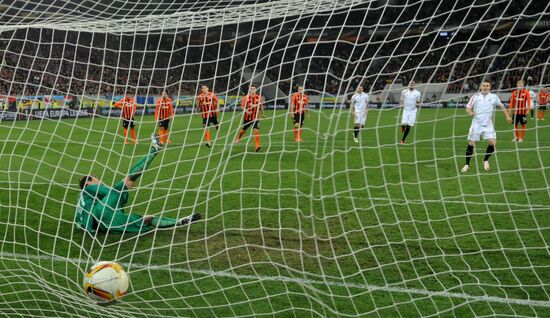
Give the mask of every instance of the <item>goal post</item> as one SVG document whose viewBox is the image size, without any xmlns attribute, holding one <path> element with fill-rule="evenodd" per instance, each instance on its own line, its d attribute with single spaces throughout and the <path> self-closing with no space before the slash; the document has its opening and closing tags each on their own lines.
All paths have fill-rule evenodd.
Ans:
<svg viewBox="0 0 550 318">
<path fill-rule="evenodd" d="M 546 316 L 550 314 L 550 268 L 548 247 L 550 224 L 550 177 L 545 106 L 538 94 L 549 85 L 550 4 L 540 1 L 430 1 L 426 0 L 342 1 L 203 1 L 109 2 L 92 0 L 83 2 L 65 1 L 13 2 L 0 8 L 0 316 L 118 317 L 287 317 Z M 93 174 L 110 188 L 136 169 L 133 165 L 149 154 L 143 173 L 127 193 L 126 214 L 180 219 L 194 212 L 202 213 L 203 219 L 184 226 L 153 229 L 139 233 L 82 230 L 74 222 L 81 192 L 79 179 Z M 509 126 L 498 106 L 492 115 L 496 142 L 487 170 L 483 161 L 490 148 L 484 134 L 472 149 L 467 145 L 473 118 L 464 109 L 485 80 L 507 110 L 519 80 L 534 94 L 533 119 L 528 108 L 522 142 L 512 142 L 515 129 L 523 129 L 521 121 Z M 128 295 L 111 307 L 97 306 L 82 290 L 84 273 L 98 261 L 118 261 L 130 277 Z M 413 80 L 420 95 L 413 95 L 414 121 L 404 123 L 403 97 Z M 155 108 L 164 91 L 172 99 L 173 115 L 164 127 Z M 203 106 L 203 85 L 217 97 L 217 126 Z M 251 86 L 256 87 L 267 118 L 249 106 Z M 151 151 L 151 134 L 160 134 L 166 145 L 162 152 Z M 125 117 L 125 105 L 137 105 L 133 120 Z M 303 85 L 308 107 L 298 92 Z M 461 170 L 470 155 L 469 169 Z"/>
</svg>

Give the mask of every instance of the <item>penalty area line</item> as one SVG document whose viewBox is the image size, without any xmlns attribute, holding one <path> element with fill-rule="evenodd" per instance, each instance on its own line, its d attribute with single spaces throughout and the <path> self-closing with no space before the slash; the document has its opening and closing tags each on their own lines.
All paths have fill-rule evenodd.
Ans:
<svg viewBox="0 0 550 318">
<path fill-rule="evenodd" d="M 550 301 L 545 301 L 529 300 L 513 298 L 505 298 L 486 295 L 480 296 L 463 293 L 443 291 L 435 291 L 413 288 L 398 287 L 344 282 L 333 280 L 320 280 L 282 276 L 256 275 L 237 274 L 229 271 L 220 271 L 178 268 L 171 265 L 151 265 L 136 263 L 130 263 L 120 262 L 126 269 L 139 269 L 153 271 L 164 271 L 182 273 L 186 273 L 192 275 L 199 275 L 228 278 L 237 280 L 264 281 L 279 283 L 290 283 L 304 285 L 319 285 L 340 287 L 350 289 L 359 289 L 374 292 L 402 293 L 432 297 L 440 297 L 461 299 L 474 301 L 521 305 L 550 308 Z M 46 260 L 60 262 L 69 262 L 79 264 L 88 264 L 88 260 L 76 258 L 67 258 L 55 255 L 31 255 L 16 253 L 4 252 L 0 252 L 0 259 L 26 260 L 30 261 L 35 260 Z"/>
</svg>

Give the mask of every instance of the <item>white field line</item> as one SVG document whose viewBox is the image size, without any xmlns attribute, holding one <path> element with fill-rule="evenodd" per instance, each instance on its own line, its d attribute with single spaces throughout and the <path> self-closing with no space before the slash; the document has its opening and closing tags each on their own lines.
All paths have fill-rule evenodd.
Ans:
<svg viewBox="0 0 550 318">
<path fill-rule="evenodd" d="M 336 199 L 347 199 L 357 201 L 385 201 L 403 205 L 408 204 L 421 204 L 430 203 L 467 204 L 503 206 L 512 206 L 524 208 L 527 205 L 520 203 L 488 202 L 479 202 L 463 200 L 455 200 L 441 199 L 437 200 L 431 199 L 426 199 L 422 200 L 418 199 L 395 199 L 383 197 L 356 197 L 340 195 L 326 195 L 322 197 L 312 197 L 311 200 Z M 266 196 L 289 197 L 302 197 L 308 199 L 308 196 L 287 193 L 273 192 L 268 191 L 264 192 L 249 192 L 237 189 L 238 190 L 222 191 L 218 190 L 196 189 L 171 188 L 154 186 L 152 185 L 145 185 L 134 188 L 137 190 L 142 189 L 154 190 L 171 191 L 183 192 L 186 191 L 212 193 L 219 194 L 236 194 L 251 195 Z M 40 186 L 48 185 L 55 186 L 65 186 L 58 183 L 36 182 L 16 182 L 0 181 L 0 185 L 5 184 L 35 185 Z M 538 204 L 531 204 L 530 207 L 535 208 L 548 208 L 548 205 Z M 0 189 L 16 189 L 13 187 L 5 188 L 1 185 Z"/>
<path fill-rule="evenodd" d="M 151 265 L 135 263 L 121 263 L 126 269 L 143 269 L 151 271 L 155 270 L 208 276 L 229 278 L 237 280 L 263 281 L 274 282 L 293 283 L 303 285 L 318 285 L 342 287 L 349 289 L 359 289 L 372 292 L 379 291 L 393 293 L 401 293 L 419 295 L 429 297 L 437 297 L 454 298 L 474 301 L 498 303 L 521 305 L 550 308 L 550 301 L 540 301 L 490 296 L 479 296 L 462 293 L 443 291 L 433 291 L 421 289 L 374 285 L 368 284 L 350 283 L 332 280 L 319 280 L 282 276 L 254 275 L 249 275 L 237 274 L 230 271 L 219 271 L 190 269 L 173 267 L 173 265 Z M 51 256 L 47 255 L 29 255 L 16 253 L 0 252 L 0 259 L 4 258 L 16 260 L 50 260 L 61 262 L 69 262 L 77 264 L 88 264 L 88 260 L 76 258 L 67 258 L 55 255 Z"/>
<path fill-rule="evenodd" d="M 86 141 L 88 140 L 80 141 L 75 140 L 61 141 L 43 141 L 37 140 L 30 142 L 15 140 L 2 140 L 6 143 L 18 143 L 27 145 L 38 144 L 65 144 L 69 143 L 87 145 L 99 145 L 103 144 L 112 145 L 113 143 L 123 145 L 123 141 Z M 358 147 L 350 140 L 343 140 L 339 139 L 326 142 L 326 139 L 310 140 L 306 140 L 299 143 L 300 144 L 318 144 L 322 147 L 325 147 L 325 143 L 329 144 L 327 147 L 331 144 L 347 144 L 351 147 Z M 395 143 L 388 143 L 376 144 L 376 146 L 398 146 L 401 148 L 406 148 L 416 144 L 432 142 L 447 142 L 444 140 L 425 139 L 421 140 L 411 140 L 405 145 L 401 145 L 398 139 Z M 202 146 L 205 142 L 201 139 L 194 143 L 181 143 L 176 140 L 172 140 L 172 146 Z M 212 140 L 212 146 L 230 146 L 235 145 L 230 137 L 231 142 L 227 142 Z M 545 142 L 538 141 L 524 141 L 523 144 L 534 144 L 539 145 L 532 150 L 540 150 L 539 147 L 548 148 L 543 146 Z M 267 144 L 279 145 L 284 144 L 289 145 L 298 143 L 292 141 L 268 141 Z M 463 143 L 458 143 L 457 147 L 443 147 L 437 146 L 436 149 L 452 149 L 461 148 L 466 142 L 465 138 Z M 147 138 L 145 139 L 137 139 L 142 142 L 140 144 L 148 145 L 151 139 Z M 434 149 L 434 147 L 415 147 L 415 149 Z M 365 143 L 370 146 L 375 145 L 369 141 Z M 125 147 L 133 147 L 133 144 L 129 144 Z M 390 138 L 382 140 L 389 140 Z M 266 135 L 264 138 L 268 138 Z M 510 144 L 514 144 L 512 141 Z"/>
</svg>

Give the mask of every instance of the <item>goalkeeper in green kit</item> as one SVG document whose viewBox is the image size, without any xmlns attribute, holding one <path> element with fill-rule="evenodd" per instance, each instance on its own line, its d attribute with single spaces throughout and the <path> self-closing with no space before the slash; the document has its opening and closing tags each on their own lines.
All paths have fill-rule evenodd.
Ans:
<svg viewBox="0 0 550 318">
<path fill-rule="evenodd" d="M 111 187 L 104 184 L 93 175 L 88 175 L 81 178 L 79 185 L 82 190 L 79 197 L 76 210 L 75 222 L 79 228 L 92 233 L 99 231 L 115 233 L 141 233 L 150 231 L 157 228 L 163 228 L 179 226 L 183 226 L 198 220 L 202 217 L 200 213 L 194 213 L 186 217 L 179 219 L 151 216 L 143 216 L 135 214 L 124 214 L 124 207 L 128 200 L 128 191 L 133 187 L 134 183 L 148 167 L 159 151 L 163 149 L 164 145 L 159 140 L 157 136 L 152 137 L 153 142 L 149 154 L 140 159 L 137 163 L 132 166 L 128 176 Z"/>
</svg>

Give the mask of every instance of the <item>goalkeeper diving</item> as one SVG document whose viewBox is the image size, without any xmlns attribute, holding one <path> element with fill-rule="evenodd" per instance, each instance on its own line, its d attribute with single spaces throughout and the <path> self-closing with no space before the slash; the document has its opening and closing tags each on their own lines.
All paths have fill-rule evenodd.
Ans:
<svg viewBox="0 0 550 318">
<path fill-rule="evenodd" d="M 107 186 L 93 175 L 88 175 L 81 178 L 79 185 L 82 190 L 79 197 L 76 210 L 75 222 L 78 227 L 90 233 L 97 233 L 95 231 L 117 233 L 141 233 L 150 231 L 159 228 L 164 228 L 188 225 L 202 218 L 201 213 L 194 213 L 186 217 L 178 219 L 165 217 L 149 216 L 143 216 L 135 214 L 128 214 L 124 213 L 124 207 L 128 201 L 128 192 L 133 186 L 136 181 L 148 167 L 159 152 L 164 146 L 157 136 L 152 136 L 152 145 L 149 154 L 143 157 L 131 167 L 129 174 L 122 180 L 118 182 L 112 187 Z"/>
</svg>

